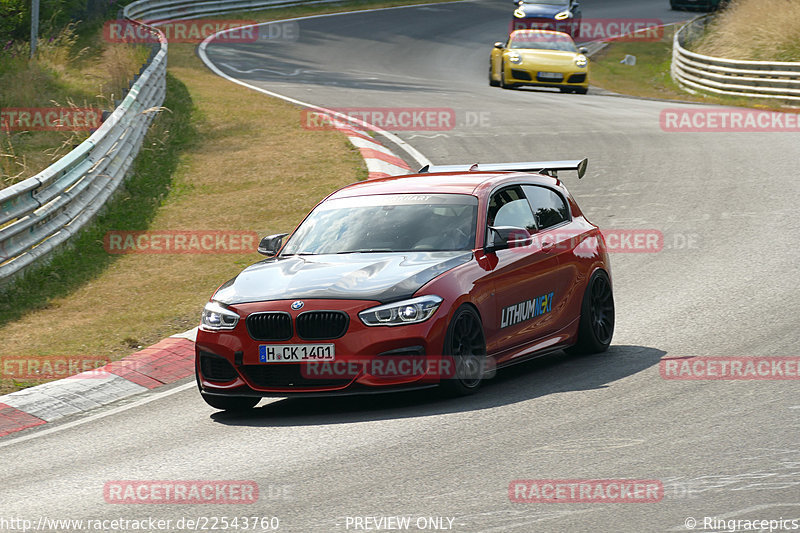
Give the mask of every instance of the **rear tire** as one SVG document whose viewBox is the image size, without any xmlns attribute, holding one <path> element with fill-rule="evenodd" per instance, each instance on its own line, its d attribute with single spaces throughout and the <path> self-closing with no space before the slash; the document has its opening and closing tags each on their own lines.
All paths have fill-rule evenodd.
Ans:
<svg viewBox="0 0 800 533">
<path fill-rule="evenodd" d="M 583 297 L 577 343 L 566 350 L 570 354 L 581 355 L 585 354 L 600 353 L 606 351 L 610 345 L 612 340 L 615 320 L 613 294 L 610 279 L 605 271 L 597 270 L 592 274 Z"/>
<path fill-rule="evenodd" d="M 448 327 L 443 353 L 453 358 L 455 365 L 455 376 L 442 379 L 441 386 L 442 392 L 448 396 L 462 396 L 472 394 L 477 391 L 480 386 L 487 364 L 486 346 L 484 332 L 480 318 L 475 310 L 469 305 L 462 305 L 455 313 Z"/>
</svg>

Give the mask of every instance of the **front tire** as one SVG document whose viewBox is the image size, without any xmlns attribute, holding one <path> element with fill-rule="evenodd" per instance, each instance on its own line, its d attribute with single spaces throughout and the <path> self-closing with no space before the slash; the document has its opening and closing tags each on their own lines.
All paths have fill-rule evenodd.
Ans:
<svg viewBox="0 0 800 533">
<path fill-rule="evenodd" d="M 489 71 L 489 85 L 493 87 L 497 87 L 500 86 L 500 82 L 496 80 L 493 79 L 493 65 L 491 61 L 490 60 Z"/>
<path fill-rule="evenodd" d="M 578 334 L 578 340 L 576 344 L 565 351 L 571 354 L 580 355 L 605 352 L 610 346 L 613 334 L 615 320 L 613 294 L 610 279 L 607 273 L 602 270 L 597 270 L 592 274 L 583 297 Z"/>
<path fill-rule="evenodd" d="M 441 386 L 444 393 L 449 396 L 462 396 L 472 394 L 480 387 L 486 367 L 487 360 L 485 336 L 480 318 L 474 308 L 468 305 L 462 305 L 455 313 L 448 327 L 443 354 L 452 357 L 455 367 L 455 375 L 442 380 Z"/>
<path fill-rule="evenodd" d="M 505 69 L 505 65 L 503 63 L 501 66 L 501 75 L 500 86 L 504 89 L 513 89 L 515 85 L 511 84 L 506 83 Z"/>
</svg>

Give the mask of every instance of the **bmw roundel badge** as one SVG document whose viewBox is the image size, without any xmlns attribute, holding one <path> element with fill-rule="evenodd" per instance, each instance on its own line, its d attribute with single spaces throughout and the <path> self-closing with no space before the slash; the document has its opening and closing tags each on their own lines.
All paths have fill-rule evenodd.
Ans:
<svg viewBox="0 0 800 533">
<path fill-rule="evenodd" d="M 291 304 L 291 309 L 294 310 L 299 310 L 303 308 L 304 304 L 304 302 L 302 301 L 296 301 Z"/>
</svg>

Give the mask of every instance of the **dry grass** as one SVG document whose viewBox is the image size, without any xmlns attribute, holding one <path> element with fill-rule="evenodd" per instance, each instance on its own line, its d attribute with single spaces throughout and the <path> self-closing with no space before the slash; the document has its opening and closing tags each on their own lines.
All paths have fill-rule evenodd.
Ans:
<svg viewBox="0 0 800 533">
<path fill-rule="evenodd" d="M 711 24 L 707 33 L 693 48 L 700 53 L 713 56 L 744 60 L 783 61 L 800 61 L 800 3 L 796 0 L 733 0 L 728 8 L 722 11 Z"/>
<path fill-rule="evenodd" d="M 15 46 L 0 57 L 0 108 L 83 107 L 113 109 L 126 92 L 130 80 L 147 58 L 147 47 L 103 42 L 101 33 L 93 34 L 89 40 L 79 38 L 74 25 L 69 25 L 54 38 L 41 40 L 35 60 L 27 61 L 28 50 L 26 46 Z M 67 153 L 88 136 L 90 132 L 80 131 L 0 131 L 0 189 L 36 174 Z"/>
</svg>

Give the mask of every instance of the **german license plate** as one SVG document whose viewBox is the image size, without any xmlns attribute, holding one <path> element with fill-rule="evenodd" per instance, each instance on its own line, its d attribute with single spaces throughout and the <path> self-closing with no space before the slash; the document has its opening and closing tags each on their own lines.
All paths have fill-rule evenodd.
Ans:
<svg viewBox="0 0 800 533">
<path fill-rule="evenodd" d="M 539 78 L 548 80 L 559 81 L 563 79 L 563 73 L 545 72 L 539 71 L 538 76 Z"/>
<path fill-rule="evenodd" d="M 259 361 L 263 363 L 274 362 L 296 362 L 319 361 L 331 361 L 335 360 L 335 353 L 334 344 L 288 344 L 284 345 L 259 345 Z"/>
</svg>

